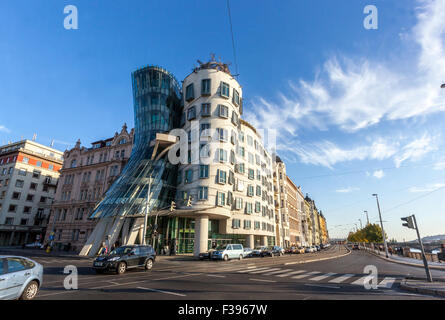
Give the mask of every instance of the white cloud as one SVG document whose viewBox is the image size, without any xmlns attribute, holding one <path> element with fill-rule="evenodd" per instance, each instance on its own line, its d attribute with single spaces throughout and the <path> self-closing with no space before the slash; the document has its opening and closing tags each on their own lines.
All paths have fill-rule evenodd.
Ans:
<svg viewBox="0 0 445 320">
<path fill-rule="evenodd" d="M 278 152 L 286 152 L 287 156 L 286 159 L 289 160 L 291 154 L 295 155 L 302 163 L 322 166 L 332 168 L 336 163 L 358 160 L 379 160 L 392 159 L 398 168 L 403 161 L 411 160 L 412 161 L 418 160 L 428 153 L 437 149 L 438 138 L 425 134 L 420 138 L 406 142 L 397 138 L 392 139 L 376 138 L 374 142 L 349 148 L 343 148 L 332 142 L 326 140 L 315 143 L 307 143 L 305 144 L 293 141 L 282 142 L 276 145 Z"/>
<path fill-rule="evenodd" d="M 397 69 L 392 62 L 377 62 L 364 59 L 360 60 L 343 57 L 333 57 L 326 61 L 316 79 L 312 81 L 300 80 L 290 85 L 291 92 L 279 95 L 279 102 L 272 102 L 260 97 L 253 104 L 254 113 L 247 113 L 248 120 L 258 126 L 268 128 L 280 128 L 287 133 L 296 134 L 297 126 L 322 128 L 330 124 L 337 126 L 348 132 L 360 130 L 385 120 L 405 119 L 440 111 L 445 111 L 445 92 L 438 87 L 443 81 L 443 70 L 445 70 L 445 49 L 443 45 L 445 28 L 445 0 L 423 1 L 417 15 L 417 23 L 408 35 L 408 45 L 416 45 L 420 49 L 414 64 Z"/>
<path fill-rule="evenodd" d="M 373 176 L 378 179 L 380 179 L 384 177 L 385 175 L 384 171 L 382 170 L 376 170 L 378 171 L 374 171 Z"/>
<path fill-rule="evenodd" d="M 445 159 L 442 160 L 437 162 L 436 162 L 433 167 L 435 171 L 436 170 L 445 170 Z"/>
<path fill-rule="evenodd" d="M 409 119 L 417 120 L 428 114 L 445 111 L 445 90 L 439 87 L 444 80 L 445 60 L 445 0 L 419 0 L 417 11 L 417 24 L 409 31 L 404 31 L 403 42 L 407 48 L 406 52 L 415 52 L 414 57 L 404 57 L 403 61 L 408 61 L 407 65 L 400 65 L 400 61 L 375 61 L 342 56 L 332 57 L 325 62 L 314 80 L 310 81 L 301 79 L 290 83 L 290 89 L 286 94 L 280 93 L 277 102 L 261 97 L 252 102 L 252 109 L 246 111 L 246 119 L 258 128 L 277 129 L 279 142 L 282 142 L 281 149 L 292 151 L 302 162 L 330 167 L 338 162 L 353 160 L 393 158 L 397 167 L 407 160 L 417 160 L 426 154 L 436 149 L 434 136 L 425 135 L 400 148 L 397 141 L 342 149 L 332 142 L 324 141 L 308 144 L 294 140 L 300 131 L 308 128 L 326 130 L 332 126 L 348 133 L 353 133 L 385 121 Z"/>
<path fill-rule="evenodd" d="M 437 183 L 435 184 L 429 184 L 423 187 L 411 187 L 409 190 L 410 192 L 415 193 L 430 192 L 435 190 L 441 188 L 445 187 L 445 184 L 441 183 Z"/>
<path fill-rule="evenodd" d="M 346 187 L 348 188 L 338 189 L 335 191 L 338 193 L 351 193 L 351 192 L 360 190 L 359 188 L 351 187 Z"/>
<path fill-rule="evenodd" d="M 0 132 L 10 133 L 11 131 L 9 129 L 2 125 L 0 125 Z"/>
</svg>

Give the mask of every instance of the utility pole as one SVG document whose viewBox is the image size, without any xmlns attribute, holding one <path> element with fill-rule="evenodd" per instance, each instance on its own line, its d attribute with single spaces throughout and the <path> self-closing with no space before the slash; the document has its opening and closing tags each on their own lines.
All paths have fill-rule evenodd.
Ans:
<svg viewBox="0 0 445 320">
<path fill-rule="evenodd" d="M 376 198 L 379 215 L 382 232 L 383 242 L 384 240 L 384 246 L 386 257 L 387 258 L 389 258 L 388 249 L 386 239 L 386 235 L 384 229 L 382 220 L 380 207 L 377 193 L 372 195 L 376 197 Z"/>
<path fill-rule="evenodd" d="M 369 222 L 368 211 L 365 210 L 364 213 L 366 214 L 367 220 L 367 225 L 371 224 Z"/>
<path fill-rule="evenodd" d="M 148 190 L 147 195 L 147 199 L 145 209 L 144 221 L 143 232 L 143 245 L 146 245 L 146 238 L 147 226 L 149 210 L 149 204 L 151 197 L 151 190 L 152 178 L 152 174 L 151 172 L 149 179 Z"/>
<path fill-rule="evenodd" d="M 418 226 L 415 215 L 412 215 L 412 216 L 401 218 L 401 220 L 407 222 L 402 224 L 404 226 L 408 228 L 415 229 L 417 233 L 418 239 L 421 249 L 422 257 L 428 282 L 433 282 L 431 274 L 428 263 L 426 257 L 422 240 L 420 234 Z"/>
</svg>

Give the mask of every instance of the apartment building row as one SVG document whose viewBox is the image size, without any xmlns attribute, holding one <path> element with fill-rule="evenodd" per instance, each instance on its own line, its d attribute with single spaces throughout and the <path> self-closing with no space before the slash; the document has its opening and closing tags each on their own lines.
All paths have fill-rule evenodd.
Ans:
<svg viewBox="0 0 445 320">
<path fill-rule="evenodd" d="M 326 220 L 316 206 L 288 176 L 284 162 L 268 152 L 260 132 L 243 118 L 243 89 L 225 64 L 212 60 L 198 66 L 180 84 L 171 73 L 160 67 L 148 66 L 132 72 L 135 128 L 128 132 L 126 125 L 111 138 L 93 142 L 90 147 L 81 146 L 80 141 L 70 150 L 57 154 L 62 159 L 55 174 L 59 180 L 53 198 L 44 241 L 56 248 L 73 250 L 83 255 L 95 255 L 103 242 L 115 245 L 148 242 L 155 242 L 157 249 L 175 243 L 177 252 L 197 254 L 217 245 L 236 242 L 248 247 L 263 245 L 309 245 L 328 242 Z M 173 164 L 170 157 L 173 149 L 181 161 Z M 186 150 L 175 150 L 178 140 L 185 143 Z M 181 133 L 172 134 L 174 129 L 181 129 Z M 143 218 L 148 210 L 148 222 Z"/>
</svg>

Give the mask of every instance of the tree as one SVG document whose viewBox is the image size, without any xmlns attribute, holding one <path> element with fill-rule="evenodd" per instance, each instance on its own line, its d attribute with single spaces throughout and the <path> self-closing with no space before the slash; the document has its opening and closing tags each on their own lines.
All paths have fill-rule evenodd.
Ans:
<svg viewBox="0 0 445 320">
<path fill-rule="evenodd" d="M 356 232 L 351 232 L 348 236 L 348 241 L 353 242 L 363 242 L 367 243 L 371 242 L 378 243 L 383 242 L 382 232 L 380 226 L 376 224 L 370 224 L 359 230 Z"/>
</svg>

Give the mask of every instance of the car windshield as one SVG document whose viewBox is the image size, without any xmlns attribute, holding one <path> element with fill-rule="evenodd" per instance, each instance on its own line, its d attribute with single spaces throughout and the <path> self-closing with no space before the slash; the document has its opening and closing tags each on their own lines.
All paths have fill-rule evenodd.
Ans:
<svg viewBox="0 0 445 320">
<path fill-rule="evenodd" d="M 131 247 L 121 247 L 117 248 L 115 250 L 111 251 L 110 255 L 122 255 L 127 254 L 131 252 L 133 248 Z"/>
<path fill-rule="evenodd" d="M 227 246 L 228 245 L 220 245 L 215 249 L 218 250 L 225 250 Z"/>
</svg>

